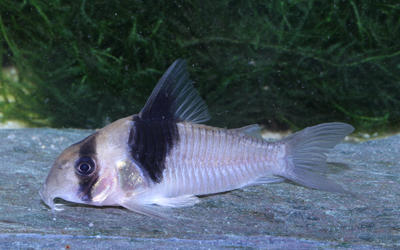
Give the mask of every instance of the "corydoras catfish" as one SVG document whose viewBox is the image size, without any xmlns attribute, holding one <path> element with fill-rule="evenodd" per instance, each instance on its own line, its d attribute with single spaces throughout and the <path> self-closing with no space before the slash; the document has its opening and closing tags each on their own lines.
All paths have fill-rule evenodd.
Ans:
<svg viewBox="0 0 400 250">
<path fill-rule="evenodd" d="M 101 129 L 79 142 L 70 146 L 56 159 L 40 192 L 43 201 L 54 210 L 59 207 L 52 201 L 57 197 L 72 202 L 100 206 L 121 206 L 141 214 L 159 216 L 158 207 L 180 207 L 193 205 L 200 200 L 197 196 L 223 192 L 257 184 L 275 183 L 288 180 L 309 188 L 335 192 L 347 192 L 341 186 L 321 175 L 326 165 L 326 153 L 354 129 L 351 125 L 338 122 L 326 123 L 306 128 L 279 141 L 269 142 L 256 135 L 259 131 L 257 124 L 235 129 L 217 128 L 201 124 L 209 119 L 207 107 L 190 80 L 185 61 L 178 59 L 169 67 L 157 84 L 140 113 L 116 121 Z"/>
</svg>

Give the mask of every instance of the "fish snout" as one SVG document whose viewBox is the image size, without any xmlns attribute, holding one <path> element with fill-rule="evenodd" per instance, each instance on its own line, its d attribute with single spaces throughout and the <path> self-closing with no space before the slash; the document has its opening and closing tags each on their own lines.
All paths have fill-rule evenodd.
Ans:
<svg viewBox="0 0 400 250">
<path fill-rule="evenodd" d="M 54 201 L 53 201 L 55 197 L 52 195 L 50 193 L 47 187 L 46 182 L 39 191 L 39 194 L 43 202 L 49 207 L 53 210 L 55 207 Z"/>
</svg>

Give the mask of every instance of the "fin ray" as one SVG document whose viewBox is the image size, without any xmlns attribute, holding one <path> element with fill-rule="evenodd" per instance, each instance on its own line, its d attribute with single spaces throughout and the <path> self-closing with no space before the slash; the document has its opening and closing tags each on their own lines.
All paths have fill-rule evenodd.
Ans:
<svg viewBox="0 0 400 250">
<path fill-rule="evenodd" d="M 180 121 L 189 121 L 195 123 L 200 123 L 209 120 L 210 118 L 206 104 L 197 91 L 193 86 L 193 82 L 189 78 L 189 74 L 187 70 L 186 60 L 178 59 L 171 65 L 163 75 L 157 84 L 140 113 L 139 117 L 144 120 L 167 120 L 179 122 Z"/>
<path fill-rule="evenodd" d="M 285 157 L 286 167 L 282 174 L 281 172 L 279 175 L 303 186 L 316 189 L 333 192 L 350 193 L 338 184 L 330 180 L 318 173 L 319 172 L 324 172 L 326 165 L 327 153 L 348 134 L 352 132 L 355 129 L 350 125 L 345 123 L 335 122 L 330 123 L 326 123 L 306 128 L 285 138 L 283 141 L 286 145 L 287 152 Z"/>
</svg>

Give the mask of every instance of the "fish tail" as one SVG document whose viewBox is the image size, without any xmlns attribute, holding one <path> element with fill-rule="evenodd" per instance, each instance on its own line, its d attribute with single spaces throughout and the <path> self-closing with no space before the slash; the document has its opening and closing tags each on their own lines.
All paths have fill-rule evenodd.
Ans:
<svg viewBox="0 0 400 250">
<path fill-rule="evenodd" d="M 323 172 L 326 168 L 327 153 L 347 135 L 355 129 L 351 125 L 344 123 L 334 122 L 332 123 L 325 123 L 306 128 L 288 137 L 283 140 L 286 146 L 286 153 L 284 160 L 286 166 L 280 175 L 281 176 L 303 186 L 320 190 L 334 192 L 349 193 L 338 184 L 322 176 L 319 172 Z"/>
</svg>

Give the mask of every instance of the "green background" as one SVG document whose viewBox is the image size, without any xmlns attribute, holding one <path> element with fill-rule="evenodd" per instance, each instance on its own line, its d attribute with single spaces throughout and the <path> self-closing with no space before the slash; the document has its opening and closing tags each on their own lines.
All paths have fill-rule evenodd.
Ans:
<svg viewBox="0 0 400 250">
<path fill-rule="evenodd" d="M 2 67 L 15 66 L 18 72 L 18 81 L 13 80 L 3 72 L 0 76 L 0 110 L 3 121 L 14 119 L 21 120 L 33 126 L 96 128 L 122 117 L 138 112 L 165 69 L 177 58 L 185 58 L 196 87 L 208 104 L 212 119 L 208 124 L 224 127 L 235 127 L 258 122 L 271 129 L 296 129 L 322 122 L 341 121 L 350 123 L 360 130 L 387 130 L 400 127 L 400 1 L 212 1 L 129 1 L 106 0 L 90 1 L 0 0 L 0 58 Z"/>
</svg>

